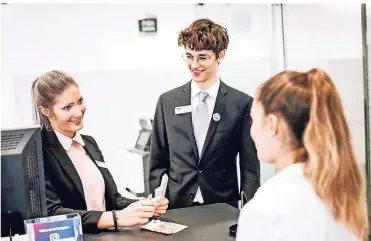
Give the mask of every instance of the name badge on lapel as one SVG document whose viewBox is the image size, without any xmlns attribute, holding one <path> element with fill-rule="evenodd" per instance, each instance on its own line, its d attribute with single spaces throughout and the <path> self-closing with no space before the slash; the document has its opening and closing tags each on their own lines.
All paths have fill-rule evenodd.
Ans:
<svg viewBox="0 0 371 241">
<path fill-rule="evenodd" d="M 96 163 L 99 167 L 108 169 L 108 167 L 106 163 L 105 162 L 97 161 L 98 160 L 95 161 Z"/>
<path fill-rule="evenodd" d="M 175 107 L 175 113 L 176 115 L 186 113 L 188 113 L 192 111 L 192 109 L 191 105 L 186 105 L 188 106 L 183 106 Z"/>
</svg>

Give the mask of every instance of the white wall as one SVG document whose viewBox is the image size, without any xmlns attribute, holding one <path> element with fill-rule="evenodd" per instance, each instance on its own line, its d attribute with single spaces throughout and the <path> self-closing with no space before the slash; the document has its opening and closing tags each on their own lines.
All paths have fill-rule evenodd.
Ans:
<svg viewBox="0 0 371 241">
<path fill-rule="evenodd" d="M 356 155 L 361 164 L 365 164 L 365 129 L 364 106 L 363 80 L 361 13 L 361 4 L 354 4 L 287 4 L 284 8 L 284 18 L 288 69 L 301 70 L 306 71 L 314 67 L 322 68 L 328 73 L 334 82 L 340 94 L 345 113 L 350 129 Z"/>
</svg>

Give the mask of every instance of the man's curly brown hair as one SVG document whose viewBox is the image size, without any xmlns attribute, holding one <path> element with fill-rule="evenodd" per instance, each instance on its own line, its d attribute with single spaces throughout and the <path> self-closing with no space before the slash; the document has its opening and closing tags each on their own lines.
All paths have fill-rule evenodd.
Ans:
<svg viewBox="0 0 371 241">
<path fill-rule="evenodd" d="M 210 50 L 215 53 L 217 58 L 220 52 L 228 48 L 229 40 L 227 29 L 219 25 L 208 19 L 200 19 L 195 21 L 188 27 L 179 33 L 178 40 L 178 47 L 184 46 L 196 51 L 206 50 Z"/>
</svg>

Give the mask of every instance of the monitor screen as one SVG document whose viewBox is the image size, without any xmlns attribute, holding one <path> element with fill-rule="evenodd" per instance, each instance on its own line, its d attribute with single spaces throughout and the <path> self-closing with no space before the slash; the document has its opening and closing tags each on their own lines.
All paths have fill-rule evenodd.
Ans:
<svg viewBox="0 0 371 241">
<path fill-rule="evenodd" d="M 151 131 L 143 130 L 139 132 L 140 133 L 136 143 L 135 148 L 143 151 L 148 149 L 149 140 L 151 136 Z"/>
</svg>

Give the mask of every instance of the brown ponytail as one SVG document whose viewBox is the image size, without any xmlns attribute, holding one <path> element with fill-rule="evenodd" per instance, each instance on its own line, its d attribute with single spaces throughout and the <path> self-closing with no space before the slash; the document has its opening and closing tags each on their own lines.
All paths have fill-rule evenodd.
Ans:
<svg viewBox="0 0 371 241">
<path fill-rule="evenodd" d="M 350 134 L 339 95 L 329 76 L 324 71 L 317 69 L 312 69 L 308 74 L 308 80 L 312 94 L 311 101 L 310 118 L 304 134 L 304 145 L 308 153 L 309 161 L 307 162 L 305 172 L 310 179 L 317 194 L 327 205 L 333 214 L 335 219 L 343 222 L 360 238 L 368 233 L 368 228 L 365 181 L 359 169 L 350 140 L 351 140 Z"/>
</svg>

